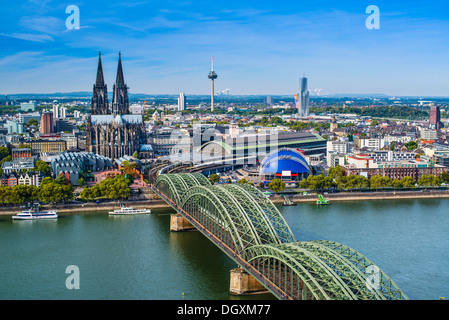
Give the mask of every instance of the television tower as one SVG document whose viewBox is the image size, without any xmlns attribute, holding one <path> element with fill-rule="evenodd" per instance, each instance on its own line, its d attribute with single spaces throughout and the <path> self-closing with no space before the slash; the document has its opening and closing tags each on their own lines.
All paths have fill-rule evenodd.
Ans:
<svg viewBox="0 0 449 320">
<path fill-rule="evenodd" d="M 211 79 L 211 110 L 213 113 L 214 109 L 214 80 L 217 79 L 218 76 L 213 69 L 213 56 L 212 58 L 212 65 L 210 73 L 208 74 L 208 78 Z"/>
</svg>

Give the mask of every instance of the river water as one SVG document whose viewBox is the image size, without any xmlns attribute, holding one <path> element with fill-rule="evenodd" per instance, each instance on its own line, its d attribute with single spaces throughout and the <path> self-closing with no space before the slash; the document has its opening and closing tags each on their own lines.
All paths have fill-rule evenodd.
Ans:
<svg viewBox="0 0 449 320">
<path fill-rule="evenodd" d="M 245 297 L 237 297 L 229 294 L 230 270 L 236 267 L 235 263 L 198 232 L 173 233 L 169 231 L 169 211 L 156 209 L 152 215 L 110 216 L 106 213 L 61 213 L 57 220 L 37 221 L 14 221 L 8 216 L 0 217 L 0 299 L 155 299 L 159 300 L 274 299 L 270 294 Z M 449 200 L 411 200 L 335 202 L 328 206 L 318 207 L 313 204 L 300 204 L 294 207 L 278 207 L 298 240 L 302 241 L 322 239 L 340 242 L 362 253 L 384 271 L 405 293 L 410 299 L 430 299 L 449 298 Z M 67 289 L 75 284 L 79 284 L 79 289 Z"/>
</svg>

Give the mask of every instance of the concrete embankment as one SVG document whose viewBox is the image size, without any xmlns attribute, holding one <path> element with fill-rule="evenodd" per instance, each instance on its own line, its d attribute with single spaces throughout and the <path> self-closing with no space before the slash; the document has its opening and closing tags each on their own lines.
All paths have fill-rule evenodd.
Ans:
<svg viewBox="0 0 449 320">
<path fill-rule="evenodd" d="M 409 199 L 428 199 L 449 198 L 449 191 L 443 191 L 426 190 L 422 191 L 407 191 L 385 192 L 346 192 L 326 194 L 323 196 L 331 202 L 340 201 L 380 200 Z M 61 213 L 74 213 L 110 211 L 120 207 L 120 202 L 111 202 L 98 203 L 92 202 L 72 202 L 63 204 L 43 205 L 41 210 L 54 209 Z M 161 209 L 167 209 L 171 207 L 167 204 L 156 195 L 147 193 L 146 199 L 138 200 L 128 200 L 123 202 L 128 205 L 136 208 L 140 208 Z M 301 195 L 287 195 L 294 203 L 315 203 L 318 197 L 314 194 L 305 196 Z M 0 216 L 6 216 L 16 214 L 24 209 L 17 206 L 9 206 L 5 205 L 0 207 Z M 284 198 L 279 195 L 274 195 L 269 197 L 272 202 L 276 204 L 280 204 L 284 202 Z"/>
<path fill-rule="evenodd" d="M 106 202 L 104 203 L 68 203 L 64 204 L 44 205 L 41 206 L 41 210 L 51 209 L 55 209 L 59 213 L 66 213 L 101 212 L 109 211 L 120 208 L 120 202 Z M 157 199 L 152 199 L 150 200 L 125 201 L 126 204 L 135 208 L 142 208 L 159 209 L 170 208 L 163 200 Z M 15 206 L 10 207 L 4 206 L 0 208 L 0 216 L 14 215 L 25 209 Z"/>
<path fill-rule="evenodd" d="M 444 191 L 425 190 L 421 191 L 400 191 L 378 192 L 345 192 L 325 194 L 324 197 L 331 202 L 338 201 L 349 201 L 372 200 L 383 200 L 406 199 L 428 199 L 449 198 L 449 191 Z M 316 202 L 317 198 L 316 194 L 304 196 L 294 194 L 296 195 L 285 195 L 295 202 Z M 273 203 L 284 203 L 284 198 L 277 195 L 275 196 L 271 196 L 270 199 Z"/>
</svg>

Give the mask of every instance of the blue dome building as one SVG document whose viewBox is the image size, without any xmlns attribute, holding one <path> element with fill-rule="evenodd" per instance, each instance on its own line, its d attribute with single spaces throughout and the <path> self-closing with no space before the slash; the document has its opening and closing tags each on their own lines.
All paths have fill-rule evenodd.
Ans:
<svg viewBox="0 0 449 320">
<path fill-rule="evenodd" d="M 265 183 L 275 179 L 280 179 L 287 182 L 298 182 L 307 177 L 311 173 L 311 169 L 302 153 L 296 150 L 288 148 L 281 148 L 273 151 L 266 156 L 261 163 L 259 175 Z"/>
</svg>

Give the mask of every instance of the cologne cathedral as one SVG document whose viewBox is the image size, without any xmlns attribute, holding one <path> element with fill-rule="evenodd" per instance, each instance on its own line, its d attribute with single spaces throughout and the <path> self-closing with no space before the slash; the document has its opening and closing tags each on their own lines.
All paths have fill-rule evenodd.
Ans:
<svg viewBox="0 0 449 320">
<path fill-rule="evenodd" d="M 87 151 L 113 159 L 117 159 L 125 155 L 133 155 L 134 151 L 140 152 L 140 146 L 146 144 L 146 136 L 143 115 L 134 115 L 129 113 L 128 87 L 125 82 L 122 67 L 121 55 L 119 52 L 119 57 L 116 81 L 113 87 L 113 91 L 112 106 L 109 105 L 108 98 L 107 86 L 104 81 L 103 71 L 100 52 L 99 56 L 96 81 L 93 87 L 93 94 L 91 106 L 91 114 L 87 122 L 86 139 L 86 143 Z"/>
</svg>

